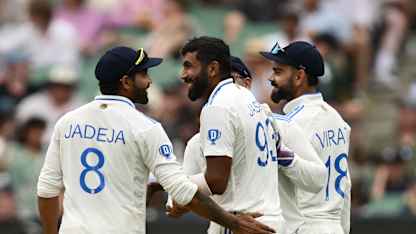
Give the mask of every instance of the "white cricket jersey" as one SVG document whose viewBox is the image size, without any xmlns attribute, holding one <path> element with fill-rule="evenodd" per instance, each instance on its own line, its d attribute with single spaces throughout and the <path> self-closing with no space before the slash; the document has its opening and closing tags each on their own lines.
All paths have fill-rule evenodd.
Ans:
<svg viewBox="0 0 416 234">
<path fill-rule="evenodd" d="M 304 217 L 298 208 L 297 198 L 302 190 L 309 191 L 313 193 L 317 193 L 324 187 L 326 174 L 325 167 L 301 128 L 293 121 L 292 121 L 283 115 L 274 114 L 273 117 L 275 126 L 276 126 L 279 132 L 282 145 L 289 148 L 295 154 L 294 159 L 290 165 L 286 166 L 279 166 L 279 193 L 281 201 L 282 213 L 286 221 L 286 234 L 291 234 L 296 232 L 304 222 Z"/>
<path fill-rule="evenodd" d="M 107 234 L 113 233 L 140 234 L 145 234 L 145 211 L 146 187 L 150 171 L 154 174 L 163 187 L 169 192 L 178 203 L 184 205 L 190 202 L 197 190 L 197 186 L 188 180 L 174 156 L 171 143 L 161 125 L 138 111 L 129 99 L 118 96 L 101 95 L 95 98 L 95 100 L 63 116 L 56 125 L 41 173 L 38 184 L 38 197 L 56 197 L 64 187 L 64 213 L 60 233 L 67 234 L 94 234 L 98 233 Z"/>
<path fill-rule="evenodd" d="M 226 210 L 242 212 L 259 212 L 263 214 L 259 220 L 274 227 L 277 225 L 274 221 L 281 215 L 280 202 L 278 194 L 278 182 L 276 178 L 278 171 L 275 145 L 276 141 L 270 119 L 262 109 L 251 92 L 244 87 L 234 84 L 232 79 L 225 79 L 215 87 L 201 113 L 200 120 L 200 140 L 204 157 L 215 156 L 227 156 L 232 158 L 231 172 L 225 192 L 221 195 L 213 195 L 214 200 Z"/>
<path fill-rule="evenodd" d="M 313 193 L 306 191 L 299 191 L 298 202 L 300 210 L 308 222 L 327 220 L 337 221 L 341 222 L 345 233 L 349 233 L 350 197 L 351 184 L 348 166 L 348 158 L 350 131 L 350 127 L 342 118 L 335 109 L 325 102 L 320 93 L 304 95 L 293 100 L 285 105 L 284 110 L 287 118 L 294 121 L 301 127 L 327 169 L 326 183 L 323 189 L 318 193 Z"/>
</svg>

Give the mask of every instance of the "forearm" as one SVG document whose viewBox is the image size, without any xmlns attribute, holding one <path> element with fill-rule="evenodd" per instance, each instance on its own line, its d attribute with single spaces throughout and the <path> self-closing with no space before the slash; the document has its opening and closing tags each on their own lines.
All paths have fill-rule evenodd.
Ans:
<svg viewBox="0 0 416 234">
<path fill-rule="evenodd" d="M 298 156 L 296 160 L 291 167 L 287 168 L 282 168 L 282 172 L 288 176 L 296 185 L 303 189 L 307 191 L 316 193 L 320 191 L 323 187 L 325 183 L 326 172 L 323 164 L 309 161 L 303 159 Z"/>
<path fill-rule="evenodd" d="M 60 215 L 60 208 L 59 197 L 57 196 L 58 197 L 46 198 L 38 197 L 38 202 L 40 217 L 43 228 L 43 233 L 46 234 L 57 234 L 58 232 L 58 222 Z"/>
<path fill-rule="evenodd" d="M 197 191 L 194 197 L 191 201 L 186 207 L 202 217 L 206 218 L 215 222 L 222 226 L 235 230 L 239 224 L 237 218 L 233 215 L 229 213 L 224 210 L 219 206 L 211 199 L 207 196 L 198 191 Z"/>
</svg>

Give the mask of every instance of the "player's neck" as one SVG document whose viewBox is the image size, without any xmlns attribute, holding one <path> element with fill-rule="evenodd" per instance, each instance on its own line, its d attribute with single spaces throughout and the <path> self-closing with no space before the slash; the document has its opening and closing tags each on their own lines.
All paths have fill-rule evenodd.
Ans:
<svg viewBox="0 0 416 234">
<path fill-rule="evenodd" d="M 317 92 L 317 91 L 316 87 L 312 86 L 304 86 L 297 90 L 297 92 L 295 92 L 294 99 L 301 96 L 308 94 L 312 94 Z"/>
<path fill-rule="evenodd" d="M 208 78 L 212 81 L 209 84 L 209 88 L 208 86 L 207 91 L 202 97 L 204 101 L 204 103 L 206 103 L 217 85 L 222 81 L 220 77 L 219 76 Z"/>
</svg>

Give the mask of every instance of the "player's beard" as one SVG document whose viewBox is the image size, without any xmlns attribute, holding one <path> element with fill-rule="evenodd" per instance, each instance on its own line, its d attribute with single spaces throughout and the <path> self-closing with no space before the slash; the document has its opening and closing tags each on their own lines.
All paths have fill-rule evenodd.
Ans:
<svg viewBox="0 0 416 234">
<path fill-rule="evenodd" d="M 192 85 L 189 88 L 188 92 L 188 96 L 190 100 L 194 101 L 202 97 L 204 93 L 207 89 L 209 85 L 209 80 L 207 72 L 207 70 L 203 67 L 201 70 L 201 71 L 197 77 L 192 81 Z"/>
<path fill-rule="evenodd" d="M 273 102 L 278 103 L 282 100 L 289 100 L 293 99 L 294 87 L 292 76 L 285 85 L 274 87 L 271 94 L 271 98 Z"/>
<path fill-rule="evenodd" d="M 134 101 L 137 103 L 143 104 L 147 104 L 149 100 L 148 101 L 147 89 L 149 88 L 150 84 L 145 88 L 140 88 L 135 85 L 135 91 Z"/>
</svg>

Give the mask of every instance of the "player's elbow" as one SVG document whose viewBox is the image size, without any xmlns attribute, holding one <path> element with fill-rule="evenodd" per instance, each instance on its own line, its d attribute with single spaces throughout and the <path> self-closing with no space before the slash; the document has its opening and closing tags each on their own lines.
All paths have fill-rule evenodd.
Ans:
<svg viewBox="0 0 416 234">
<path fill-rule="evenodd" d="M 228 178 L 225 178 L 221 176 L 215 175 L 213 176 L 207 176 L 207 183 L 212 193 L 213 194 L 222 195 L 225 191 L 227 187 L 228 182 Z"/>
</svg>

